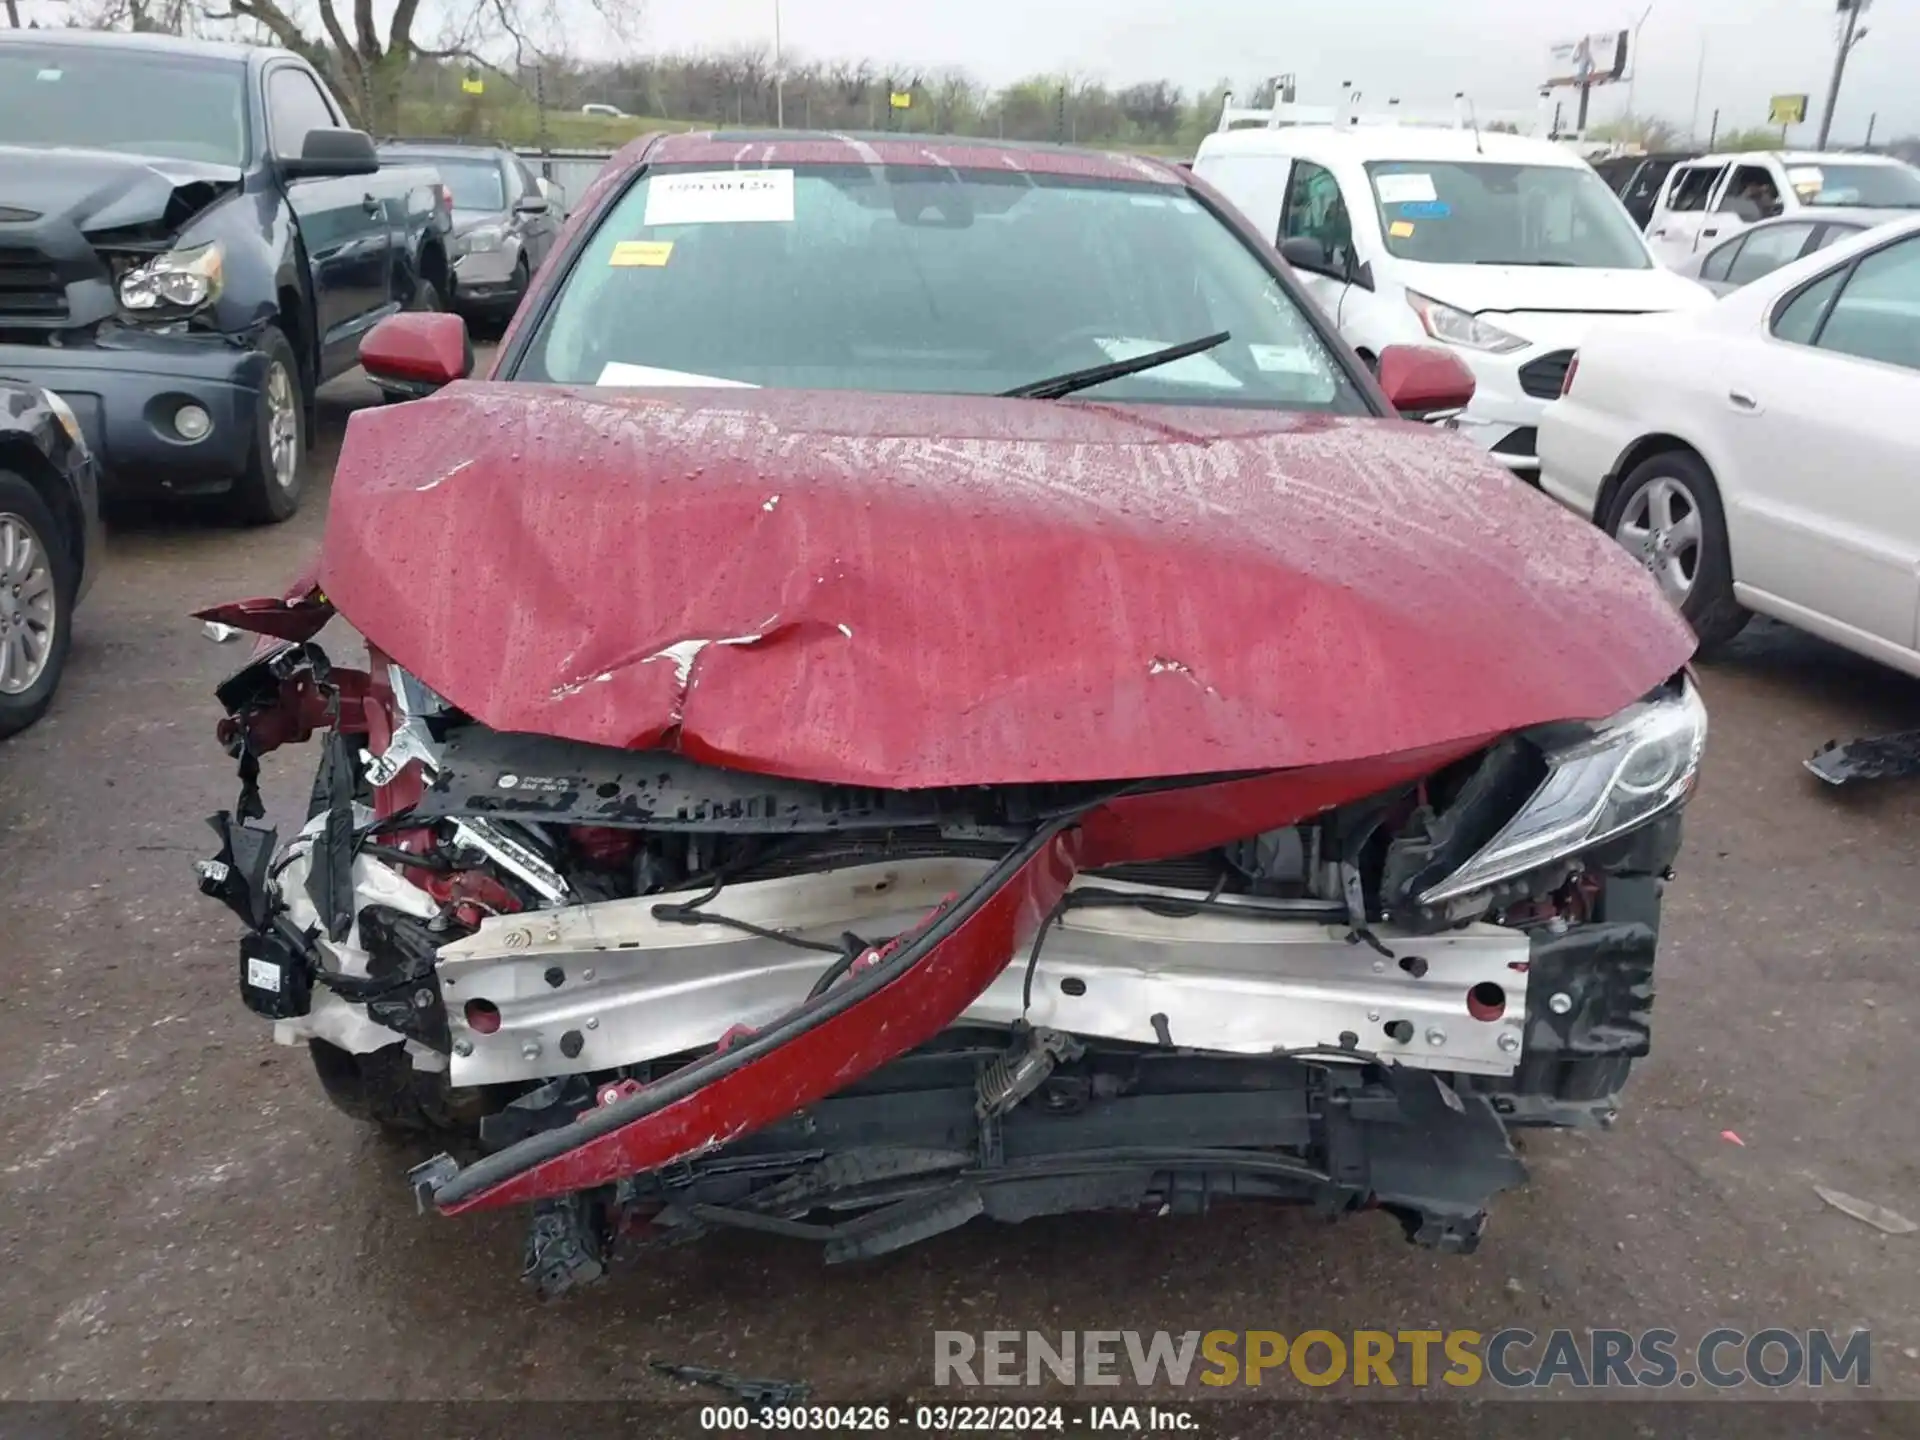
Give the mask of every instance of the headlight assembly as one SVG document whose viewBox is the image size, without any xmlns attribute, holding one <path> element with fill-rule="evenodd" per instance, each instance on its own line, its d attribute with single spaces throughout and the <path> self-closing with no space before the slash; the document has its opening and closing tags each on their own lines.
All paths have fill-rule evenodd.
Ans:
<svg viewBox="0 0 1920 1440">
<path fill-rule="evenodd" d="M 1465 311 L 1438 301 L 1408 289 L 1405 296 L 1431 338 L 1448 344 L 1498 354 L 1510 353 L 1524 348 L 1532 342 L 1488 323 Z"/>
<path fill-rule="evenodd" d="M 498 225 L 481 225 L 465 233 L 460 240 L 465 251 L 469 253 L 494 251 L 502 248 L 505 240 L 505 228 Z"/>
<path fill-rule="evenodd" d="M 119 300 L 126 310 L 141 314 L 184 314 L 211 304 L 221 293 L 223 278 L 223 254 L 217 242 L 189 249 L 170 251 L 123 274 L 118 285 Z"/>
<path fill-rule="evenodd" d="M 1419 896 L 1420 904 L 1432 905 L 1455 899 L 1573 855 L 1639 827 L 1681 803 L 1695 786 L 1707 732 L 1706 710 L 1691 680 L 1683 678 L 1678 692 L 1639 702 L 1602 722 L 1585 727 L 1545 755 L 1549 773 L 1522 808 L 1491 841 L 1451 875 Z"/>
</svg>

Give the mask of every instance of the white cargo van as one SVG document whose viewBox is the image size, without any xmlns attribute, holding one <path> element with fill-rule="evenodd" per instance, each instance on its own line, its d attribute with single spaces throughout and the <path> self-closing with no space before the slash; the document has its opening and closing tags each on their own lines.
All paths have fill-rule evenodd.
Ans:
<svg viewBox="0 0 1920 1440">
<path fill-rule="evenodd" d="M 1543 408 L 1558 395 L 1575 347 L 1595 317 L 1697 308 L 1713 300 L 1701 286 L 1661 268 L 1617 197 L 1578 154 L 1549 141 L 1474 129 L 1377 122 L 1284 104 L 1271 111 L 1227 110 L 1222 126 L 1250 117 L 1265 119 L 1258 128 L 1225 128 L 1205 139 L 1192 166 L 1272 239 L 1350 344 L 1370 359 L 1395 343 L 1440 343 L 1452 349 L 1474 372 L 1477 390 L 1458 427 L 1518 473 L 1537 473 L 1536 427 Z"/>
</svg>

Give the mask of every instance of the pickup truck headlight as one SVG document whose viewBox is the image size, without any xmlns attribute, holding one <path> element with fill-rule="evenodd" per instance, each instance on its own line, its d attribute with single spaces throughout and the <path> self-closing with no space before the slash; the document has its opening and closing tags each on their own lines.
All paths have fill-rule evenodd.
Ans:
<svg viewBox="0 0 1920 1440">
<path fill-rule="evenodd" d="M 1455 872 L 1418 898 L 1426 906 L 1460 897 L 1578 853 L 1637 828 L 1684 802 L 1696 783 L 1707 732 L 1706 709 L 1692 681 L 1683 677 L 1678 690 L 1640 702 L 1597 724 L 1572 728 L 1565 743 L 1547 752 L 1548 775 L 1507 826 Z"/>
<path fill-rule="evenodd" d="M 180 314 L 200 309 L 218 298 L 223 284 L 223 256 L 221 246 L 216 242 L 188 249 L 169 251 L 122 274 L 118 288 L 121 305 L 131 312 Z"/>
<path fill-rule="evenodd" d="M 1509 353 L 1526 347 L 1532 342 L 1488 323 L 1463 310 L 1450 306 L 1409 289 L 1405 295 L 1429 336 L 1444 343 L 1497 354 Z"/>
<path fill-rule="evenodd" d="M 480 225 L 467 232 L 461 237 L 464 250 L 469 253 L 499 250 L 505 242 L 505 227 L 498 225 Z"/>
</svg>

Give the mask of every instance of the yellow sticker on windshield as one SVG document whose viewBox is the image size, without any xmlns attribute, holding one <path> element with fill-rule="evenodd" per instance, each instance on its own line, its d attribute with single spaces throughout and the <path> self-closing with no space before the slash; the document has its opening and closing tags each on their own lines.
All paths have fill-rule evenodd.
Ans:
<svg viewBox="0 0 1920 1440">
<path fill-rule="evenodd" d="M 622 241 L 615 244 L 608 263 L 615 267 L 663 267 L 667 265 L 674 248 L 673 242 L 644 241 Z"/>
<path fill-rule="evenodd" d="M 1389 228 L 1389 235 L 1394 238 L 1407 238 L 1414 235 L 1416 228 L 1413 222 L 1398 220 L 1390 223 Z"/>
</svg>

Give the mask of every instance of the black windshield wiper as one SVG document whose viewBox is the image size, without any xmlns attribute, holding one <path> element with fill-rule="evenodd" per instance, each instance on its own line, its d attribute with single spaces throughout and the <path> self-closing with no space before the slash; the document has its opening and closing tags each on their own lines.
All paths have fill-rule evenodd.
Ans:
<svg viewBox="0 0 1920 1440">
<path fill-rule="evenodd" d="M 1214 349 L 1230 340 L 1230 332 L 1223 331 L 1212 335 L 1151 351 L 1131 358 L 1113 361 L 1022 385 L 1001 393 L 1006 398 L 1056 399 L 1109 381 L 1138 373 Z"/>
</svg>

